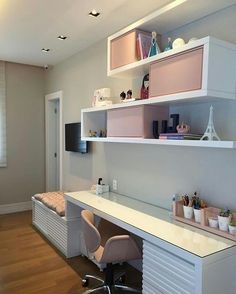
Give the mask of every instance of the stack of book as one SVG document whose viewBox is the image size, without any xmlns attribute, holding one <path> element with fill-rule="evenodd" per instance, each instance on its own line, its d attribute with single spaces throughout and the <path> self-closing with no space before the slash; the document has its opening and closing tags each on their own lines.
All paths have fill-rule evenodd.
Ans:
<svg viewBox="0 0 236 294">
<path fill-rule="evenodd" d="M 162 133 L 159 135 L 159 139 L 164 140 L 200 140 L 202 136 L 202 134 L 194 134 L 186 133 L 188 134 L 172 133 Z"/>
</svg>

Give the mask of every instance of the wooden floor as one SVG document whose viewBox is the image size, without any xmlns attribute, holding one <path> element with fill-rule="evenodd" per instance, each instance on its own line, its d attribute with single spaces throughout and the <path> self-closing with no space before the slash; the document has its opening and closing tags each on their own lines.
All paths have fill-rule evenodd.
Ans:
<svg viewBox="0 0 236 294">
<path fill-rule="evenodd" d="M 0 216 L 0 294 L 29 294 L 34 293 L 55 294 L 79 294 L 85 291 L 81 284 L 81 278 L 86 273 L 104 276 L 92 262 L 83 257 L 77 257 L 69 259 L 64 258 L 31 224 L 31 212 L 18 213 Z M 127 273 L 127 283 L 131 285 L 141 287 L 141 274 L 131 267 L 127 265 L 124 266 Z"/>
</svg>

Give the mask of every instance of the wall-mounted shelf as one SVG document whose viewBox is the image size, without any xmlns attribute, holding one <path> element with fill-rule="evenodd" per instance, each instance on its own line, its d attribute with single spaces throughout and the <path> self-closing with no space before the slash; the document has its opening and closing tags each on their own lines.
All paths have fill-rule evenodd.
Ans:
<svg viewBox="0 0 236 294">
<path fill-rule="evenodd" d="M 120 143 L 132 143 L 139 144 L 160 145 L 178 146 L 193 147 L 199 147 L 218 148 L 235 149 L 236 147 L 236 142 L 234 141 L 211 141 L 189 140 L 167 140 L 151 139 L 135 138 L 113 137 L 99 138 L 101 137 L 83 137 L 82 139 L 87 141 L 98 142 Z"/>
<path fill-rule="evenodd" d="M 172 59 L 173 63 L 180 56 L 186 55 L 199 48 L 203 48 L 203 51 L 201 60 L 202 64 L 199 73 L 200 85 L 199 89 L 191 90 L 183 92 L 177 93 L 159 96 L 145 101 L 135 101 L 133 105 L 162 103 L 163 104 L 171 104 L 179 102 L 196 101 L 203 101 L 206 97 L 211 98 L 218 98 L 235 99 L 235 89 L 236 47 L 235 45 L 212 37 L 205 37 L 177 49 L 173 49 L 139 61 L 117 68 L 109 72 L 110 75 L 115 76 L 128 76 L 133 77 L 145 74 L 150 71 L 150 67 L 155 62 L 162 63 Z M 194 70 L 194 61 L 189 60 L 189 69 L 189 73 L 193 78 L 197 77 Z M 173 75 L 176 75 L 182 69 L 180 63 L 176 63 L 173 67 L 174 72 Z M 150 89 L 152 85 L 152 69 L 150 72 Z M 116 107 L 124 107 L 119 104 L 116 106 L 111 105 L 111 108 Z M 154 85 L 158 80 L 158 76 L 155 76 Z M 184 72 L 188 75 L 188 70 Z M 131 105 L 129 102 L 127 106 Z"/>
</svg>

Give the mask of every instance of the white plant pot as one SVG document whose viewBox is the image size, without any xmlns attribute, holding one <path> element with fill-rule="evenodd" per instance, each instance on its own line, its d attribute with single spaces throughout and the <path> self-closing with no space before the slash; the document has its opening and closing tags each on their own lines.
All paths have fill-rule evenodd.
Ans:
<svg viewBox="0 0 236 294">
<path fill-rule="evenodd" d="M 195 222 L 200 223 L 201 223 L 201 209 L 194 209 L 194 214 Z"/>
<path fill-rule="evenodd" d="M 184 218 L 188 219 L 192 219 L 193 217 L 193 207 L 185 206 L 183 206 L 184 216 Z"/>
<path fill-rule="evenodd" d="M 219 229 L 223 231 L 228 231 L 228 227 L 231 219 L 230 215 L 229 217 L 225 217 L 221 216 L 218 215 Z"/>
<path fill-rule="evenodd" d="M 235 235 L 236 235 L 236 227 L 234 226 L 229 225 L 229 230 L 230 234 Z"/>
<path fill-rule="evenodd" d="M 210 217 L 208 218 L 209 226 L 213 228 L 218 228 L 218 218 L 214 217 Z"/>
</svg>

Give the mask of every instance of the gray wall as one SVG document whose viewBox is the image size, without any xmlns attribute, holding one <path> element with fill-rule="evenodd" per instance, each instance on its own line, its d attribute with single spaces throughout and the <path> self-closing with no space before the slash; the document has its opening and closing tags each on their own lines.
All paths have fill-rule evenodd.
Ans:
<svg viewBox="0 0 236 294">
<path fill-rule="evenodd" d="M 236 154 L 234 150 L 227 150 L 180 147 L 153 146 L 133 144 L 93 143 L 91 153 L 84 155 L 63 152 L 63 168 L 64 190 L 76 190 L 87 189 L 98 177 L 103 176 L 111 185 L 113 177 L 118 180 L 118 191 L 145 201 L 169 208 L 172 194 L 177 193 L 189 193 L 197 190 L 209 203 L 221 206 L 227 205 L 236 209 L 234 184 L 236 180 Z M 128 90 L 133 81 L 110 78 L 106 77 L 106 41 L 104 40 L 85 51 L 79 53 L 50 70 L 47 75 L 47 94 L 59 90 L 64 90 L 64 122 L 80 121 L 80 108 L 90 107 L 94 88 L 111 87 L 116 98 L 122 90 Z M 199 37 L 211 35 L 236 43 L 236 38 L 234 30 L 235 26 L 236 5 L 219 13 L 215 14 L 168 34 L 168 36 L 182 36 L 187 40 L 191 37 Z M 236 106 L 235 102 L 214 103 L 216 129 L 222 138 L 236 139 L 236 133 L 235 129 L 236 121 L 235 115 L 236 111 Z M 204 131 L 208 120 L 209 103 L 173 107 L 172 111 L 180 112 L 181 118 L 193 126 L 193 130 Z M 167 36 L 163 36 L 164 43 Z M 133 85 L 138 84 L 135 80 Z"/>
<path fill-rule="evenodd" d="M 7 124 L 7 168 L 0 168 L 0 204 L 8 204 L 29 201 L 36 192 L 44 191 L 45 182 L 44 151 L 44 85 L 44 72 L 41 68 L 13 63 L 6 62 L 6 80 Z"/>
</svg>

